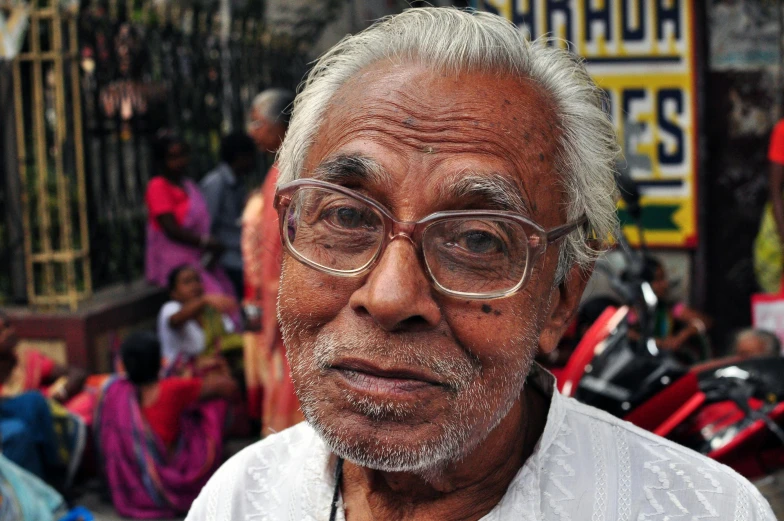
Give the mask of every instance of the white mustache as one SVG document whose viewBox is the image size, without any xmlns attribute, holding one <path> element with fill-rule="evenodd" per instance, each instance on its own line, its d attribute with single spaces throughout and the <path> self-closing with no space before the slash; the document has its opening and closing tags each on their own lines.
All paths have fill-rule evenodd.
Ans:
<svg viewBox="0 0 784 521">
<path fill-rule="evenodd" d="M 447 356 L 442 353 L 428 353 L 417 343 L 395 339 L 382 338 L 376 334 L 363 335 L 357 334 L 340 336 L 330 333 L 325 333 L 318 336 L 314 345 L 314 354 L 315 364 L 321 369 L 329 368 L 342 358 L 361 358 L 380 365 L 401 366 L 426 370 L 432 373 L 449 388 L 458 391 L 466 388 L 481 369 L 478 361 L 474 361 L 467 355 L 463 357 Z"/>
</svg>

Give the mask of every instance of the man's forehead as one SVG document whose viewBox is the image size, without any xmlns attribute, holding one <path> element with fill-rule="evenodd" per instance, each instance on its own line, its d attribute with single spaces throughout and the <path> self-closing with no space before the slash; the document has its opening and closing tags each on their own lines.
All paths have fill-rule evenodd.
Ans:
<svg viewBox="0 0 784 521">
<path fill-rule="evenodd" d="M 385 62 L 372 65 L 356 74 L 337 90 L 331 98 L 315 136 L 314 148 L 325 144 L 330 154 L 342 142 L 355 137 L 358 133 L 384 135 L 427 153 L 456 152 L 471 146 L 502 144 L 509 150 L 495 150 L 505 155 L 515 152 L 532 154 L 547 153 L 557 144 L 560 133 L 553 101 L 538 84 L 529 79 L 488 72 L 469 72 L 457 74 L 440 73 L 418 64 L 396 64 Z"/>
<path fill-rule="evenodd" d="M 515 121 L 548 130 L 553 130 L 552 122 L 555 112 L 551 98 L 539 84 L 528 78 L 503 73 L 480 71 L 454 72 L 439 72 L 419 63 L 405 63 L 379 62 L 367 67 L 346 81 L 331 98 L 327 112 L 345 117 L 358 110 L 367 111 L 385 109 L 397 112 L 420 112 L 424 116 L 438 113 L 444 118 L 463 116 L 467 118 L 493 116 L 501 120 Z M 480 108 L 487 113 L 479 115 L 475 112 Z M 415 120 L 408 120 L 408 124 L 416 124 Z M 424 90 L 430 90 L 429 95 L 424 95 Z"/>
<path fill-rule="evenodd" d="M 526 191 L 527 187 L 542 184 L 552 186 L 555 178 L 555 157 L 559 134 L 551 101 L 533 81 L 509 76 L 479 72 L 450 75 L 433 71 L 418 65 L 387 64 L 374 65 L 356 75 L 339 89 L 329 104 L 305 163 L 305 175 L 309 176 L 324 163 L 341 156 L 352 155 L 368 156 L 394 173 L 416 171 L 418 175 L 437 172 L 459 179 L 464 174 L 496 174 L 487 177 L 508 177 L 507 181 L 535 211 L 535 203 Z"/>
</svg>

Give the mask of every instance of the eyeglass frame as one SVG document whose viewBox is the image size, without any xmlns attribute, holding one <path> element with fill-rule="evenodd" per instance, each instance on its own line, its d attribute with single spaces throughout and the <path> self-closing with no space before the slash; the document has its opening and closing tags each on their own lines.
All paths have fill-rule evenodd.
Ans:
<svg viewBox="0 0 784 521">
<path fill-rule="evenodd" d="M 557 242 L 587 222 L 587 216 L 547 230 L 530 219 L 515 212 L 496 210 L 456 210 L 435 212 L 415 222 L 397 220 L 383 205 L 371 198 L 343 186 L 315 179 L 306 178 L 293 181 L 278 187 L 276 191 L 273 204 L 278 213 L 279 223 L 279 231 L 282 243 L 287 252 L 300 262 L 318 271 L 340 277 L 356 277 L 370 271 L 376 265 L 391 242 L 400 237 L 408 239 L 421 257 L 429 279 L 436 289 L 447 296 L 477 300 L 492 300 L 507 297 L 519 291 L 528 281 L 536 264 L 545 253 L 548 245 Z M 489 219 L 501 218 L 510 220 L 522 226 L 527 238 L 526 261 L 523 275 L 516 285 L 507 290 L 487 294 L 455 291 L 442 286 L 434 275 L 423 251 L 422 239 L 424 234 L 430 226 L 452 218 Z M 308 259 L 298 252 L 290 242 L 287 231 L 286 214 L 296 192 L 304 188 L 313 188 L 330 190 L 358 200 L 370 206 L 381 215 L 384 236 L 373 257 L 362 266 L 354 270 L 338 270 L 324 266 Z M 528 234 L 529 228 L 534 230 L 535 234 Z"/>
</svg>

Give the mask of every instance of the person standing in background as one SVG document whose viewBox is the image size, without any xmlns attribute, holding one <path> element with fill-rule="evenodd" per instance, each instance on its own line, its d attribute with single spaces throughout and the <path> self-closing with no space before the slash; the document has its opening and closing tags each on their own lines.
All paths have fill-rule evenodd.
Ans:
<svg viewBox="0 0 784 521">
<path fill-rule="evenodd" d="M 769 167 L 769 200 L 765 207 L 759 231 L 754 244 L 754 265 L 757 281 L 761 289 L 766 293 L 776 293 L 780 291 L 782 272 L 784 265 L 784 197 L 782 193 L 784 189 L 784 120 L 780 120 L 774 128 L 771 136 L 768 153 Z"/>
<path fill-rule="evenodd" d="M 282 258 L 282 249 L 278 228 L 278 219 L 273 203 L 278 174 L 277 166 L 273 165 L 267 174 L 262 189 L 251 196 L 242 217 L 242 249 L 244 262 L 246 287 L 246 302 L 260 311 L 261 316 L 258 331 L 245 334 L 245 370 L 250 414 L 261 421 L 263 434 L 277 432 L 301 421 L 302 417 L 289 374 L 289 369 L 275 311 Z M 288 126 L 287 109 L 294 99 L 294 92 L 278 89 L 269 89 L 258 95 L 254 101 L 248 131 L 261 152 L 277 152 Z"/>
<path fill-rule="evenodd" d="M 247 131 L 255 143 L 259 153 L 276 153 L 282 142 L 288 126 L 288 115 L 285 111 L 293 101 L 294 93 L 285 89 L 267 89 L 256 96 L 253 101 L 248 121 Z"/>
<path fill-rule="evenodd" d="M 226 247 L 219 261 L 232 283 L 238 300 L 242 299 L 244 291 L 241 250 L 240 245 L 241 226 L 240 220 L 247 196 L 243 180 L 256 166 L 256 147 L 254 141 L 245 133 L 233 133 L 223 138 L 220 152 L 221 162 L 215 169 L 208 173 L 201 182 L 201 190 L 206 202 L 211 219 L 210 233 Z"/>
<path fill-rule="evenodd" d="M 186 141 L 167 131 L 160 131 L 153 143 L 152 150 L 157 174 L 148 183 L 145 198 L 148 215 L 145 271 L 147 280 L 158 287 L 168 286 L 168 276 L 175 267 L 189 265 L 198 271 L 207 293 L 218 293 L 233 296 L 234 291 L 230 280 L 217 261 L 225 249 L 221 241 L 210 235 L 210 217 L 205 200 L 197 184 L 188 177 L 190 151 Z"/>
</svg>

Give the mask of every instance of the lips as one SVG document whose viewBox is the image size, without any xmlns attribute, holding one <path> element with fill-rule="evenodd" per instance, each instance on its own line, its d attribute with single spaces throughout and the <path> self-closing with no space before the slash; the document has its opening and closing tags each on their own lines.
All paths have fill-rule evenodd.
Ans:
<svg viewBox="0 0 784 521">
<path fill-rule="evenodd" d="M 348 385 L 356 390 L 374 394 L 404 394 L 443 385 L 437 378 L 426 372 L 416 369 L 396 367 L 392 368 L 382 368 L 363 360 L 352 359 L 339 361 L 330 367 L 337 371 Z"/>
</svg>

